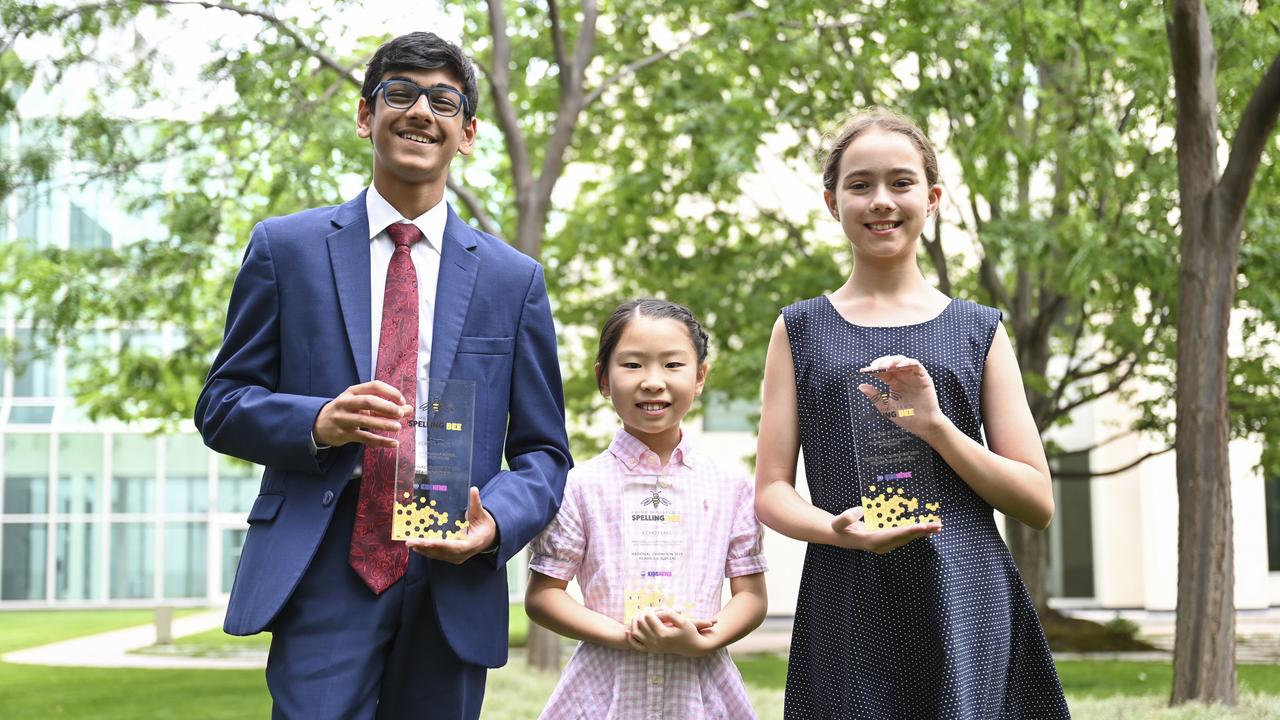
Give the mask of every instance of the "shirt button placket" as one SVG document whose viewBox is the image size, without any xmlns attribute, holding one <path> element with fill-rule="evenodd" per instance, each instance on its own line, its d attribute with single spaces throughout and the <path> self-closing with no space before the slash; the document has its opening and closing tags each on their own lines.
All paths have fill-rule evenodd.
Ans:
<svg viewBox="0 0 1280 720">
<path fill-rule="evenodd" d="M 652 655 L 649 659 L 647 670 L 648 680 L 646 711 L 646 720 L 662 720 L 665 701 L 664 684 L 665 660 L 663 655 Z"/>
</svg>

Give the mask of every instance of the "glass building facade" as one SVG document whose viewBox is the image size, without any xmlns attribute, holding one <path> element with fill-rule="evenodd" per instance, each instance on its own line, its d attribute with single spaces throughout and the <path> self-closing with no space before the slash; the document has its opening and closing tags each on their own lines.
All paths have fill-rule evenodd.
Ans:
<svg viewBox="0 0 1280 720">
<path fill-rule="evenodd" d="M 85 372 L 70 362 L 65 348 L 47 346 L 23 319 L 16 298 L 3 298 L 1 336 L 17 353 L 0 362 L 0 607 L 218 602 L 229 590 L 247 527 L 245 517 L 257 492 L 260 468 L 209 452 L 192 428 L 161 436 L 153 428 L 89 421 L 77 407 L 70 389 Z M 75 183 L 68 166 L 56 166 L 52 180 L 17 190 L 0 203 L 0 241 L 73 249 L 106 248 L 133 241 L 149 219 L 127 216 L 109 189 Z M 34 122 L 0 128 L 0 153 L 13 159 L 32 143 L 58 146 L 56 127 Z M 122 340 L 145 341 L 162 350 L 174 340 L 172 328 L 89 332 L 83 341 L 91 347 L 118 347 Z"/>
<path fill-rule="evenodd" d="M 154 427 L 90 421 L 76 404 L 72 389 L 86 376 L 66 348 L 47 346 L 23 318 L 17 298 L 0 297 L 0 339 L 18 349 L 11 359 L 0 353 L 0 609 L 28 607 L 181 604 L 206 605 L 224 602 L 232 584 L 248 526 L 245 519 L 258 491 L 262 468 L 209 451 L 191 424 L 176 433 L 159 434 Z M 110 188 L 75 182 L 73 167 L 60 163 L 50 181 L 19 189 L 0 201 L 0 241 L 61 248 L 117 248 L 140 239 L 147 228 L 160 227 L 159 218 L 130 215 Z M 182 342 L 176 327 L 90 330 L 79 339 L 82 348 L 111 350 L 125 342 L 142 343 L 163 353 Z M 58 144 L 55 126 L 24 121 L 21 136 L 16 127 L 0 125 L 0 157 L 14 159 L 31 143 Z M 523 564 L 517 559 L 508 566 L 513 596 L 523 591 Z"/>
</svg>

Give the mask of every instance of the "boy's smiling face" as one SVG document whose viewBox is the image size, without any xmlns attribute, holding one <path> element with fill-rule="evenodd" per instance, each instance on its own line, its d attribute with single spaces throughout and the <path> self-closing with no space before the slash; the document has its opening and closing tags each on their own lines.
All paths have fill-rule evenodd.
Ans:
<svg viewBox="0 0 1280 720">
<path fill-rule="evenodd" d="M 383 92 L 379 91 L 370 101 L 360 98 L 357 115 L 357 135 L 371 139 L 374 153 L 373 172 L 375 184 L 384 195 L 427 185 L 439 185 L 442 191 L 451 161 L 456 154 L 469 155 L 474 147 L 476 124 L 474 117 L 467 119 L 463 111 L 452 117 L 442 117 L 432 113 L 426 96 L 421 96 L 410 108 L 402 110 L 390 107 L 386 104 Z M 430 70 L 390 70 L 380 80 L 407 80 L 423 88 L 446 86 L 462 92 L 462 84 L 445 68 Z"/>
</svg>

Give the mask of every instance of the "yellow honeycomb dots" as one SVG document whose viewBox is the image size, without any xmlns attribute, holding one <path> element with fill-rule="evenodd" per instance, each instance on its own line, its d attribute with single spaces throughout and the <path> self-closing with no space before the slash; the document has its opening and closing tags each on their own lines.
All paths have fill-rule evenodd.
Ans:
<svg viewBox="0 0 1280 720">
<path fill-rule="evenodd" d="M 905 488 L 889 488 L 873 496 L 862 495 L 861 499 L 864 512 L 864 522 L 867 529 L 873 531 L 930 522 L 941 522 L 937 512 L 940 506 L 938 502 L 927 502 L 923 505 L 931 513 L 919 513 L 921 502 L 918 497 L 905 497 Z M 875 486 L 868 486 L 871 491 L 875 491 Z"/>
<path fill-rule="evenodd" d="M 694 609 L 691 603 L 680 604 L 671 590 L 661 588 L 654 585 L 647 585 L 641 588 L 631 588 L 626 590 L 624 596 L 624 623 L 629 623 L 644 610 L 654 608 L 669 608 L 690 616 Z"/>
<path fill-rule="evenodd" d="M 468 524 L 464 519 L 451 522 L 449 513 L 438 511 L 432 507 L 436 504 L 433 500 L 428 507 L 423 497 L 419 497 L 417 505 L 398 503 L 396 509 L 396 515 L 403 518 L 403 522 L 393 524 L 392 540 L 405 540 L 413 538 L 430 539 L 463 539 L 466 535 Z"/>
</svg>

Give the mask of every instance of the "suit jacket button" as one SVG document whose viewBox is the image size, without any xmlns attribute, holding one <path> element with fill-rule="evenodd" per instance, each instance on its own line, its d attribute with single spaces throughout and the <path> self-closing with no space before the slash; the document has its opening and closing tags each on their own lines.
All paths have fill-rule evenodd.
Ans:
<svg viewBox="0 0 1280 720">
<path fill-rule="evenodd" d="M 323 496 L 322 501 L 323 506 L 327 507 L 333 503 L 334 498 L 334 494 L 332 490 L 326 490 Z"/>
</svg>

